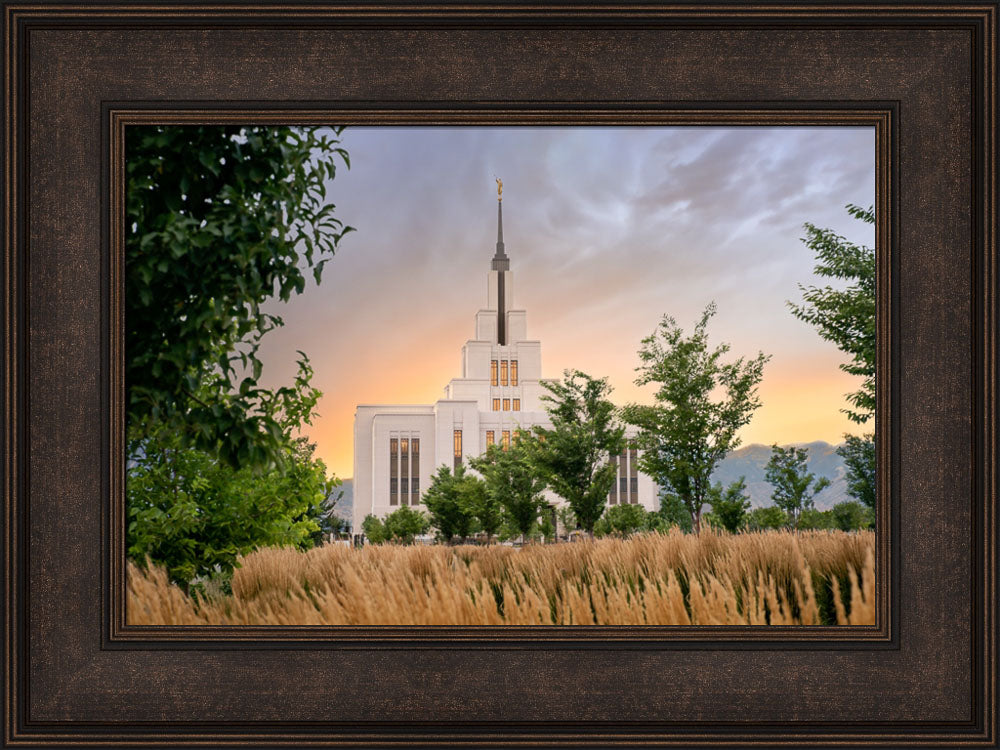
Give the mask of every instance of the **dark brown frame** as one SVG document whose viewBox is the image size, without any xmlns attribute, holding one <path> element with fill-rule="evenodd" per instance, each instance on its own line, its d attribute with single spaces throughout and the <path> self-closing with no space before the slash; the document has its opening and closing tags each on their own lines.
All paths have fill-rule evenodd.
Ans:
<svg viewBox="0 0 1000 750">
<path fill-rule="evenodd" d="M 348 5 L 5 5 L 4 299 L 5 651 L 4 740 L 10 744 L 144 744 L 707 745 L 790 744 L 996 745 L 996 317 L 996 4 L 797 5 L 403 5 L 363 3 Z M 873 628 L 545 628 L 170 629 L 128 627 L 123 623 L 121 413 L 121 129 L 129 123 L 234 121 L 361 123 L 861 123 L 878 132 L 879 364 L 879 526 L 879 622 Z"/>
</svg>

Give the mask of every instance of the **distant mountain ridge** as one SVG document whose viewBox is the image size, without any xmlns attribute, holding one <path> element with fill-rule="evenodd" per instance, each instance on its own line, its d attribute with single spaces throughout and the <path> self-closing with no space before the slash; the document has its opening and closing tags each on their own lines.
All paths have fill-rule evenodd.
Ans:
<svg viewBox="0 0 1000 750">
<path fill-rule="evenodd" d="M 353 478 L 341 479 L 342 484 L 333 491 L 332 497 L 336 498 L 342 492 L 340 499 L 335 502 L 332 511 L 334 516 L 350 523 L 353 516 Z"/>
<path fill-rule="evenodd" d="M 712 481 L 728 485 L 744 475 L 750 500 L 754 508 L 771 505 L 772 486 L 765 479 L 766 466 L 771 454 L 771 445 L 751 444 L 733 451 L 721 462 L 712 476 Z M 816 441 L 809 443 L 794 443 L 795 447 L 804 447 L 808 452 L 808 470 L 818 477 L 827 477 L 832 484 L 815 498 L 815 506 L 821 510 L 827 510 L 837 503 L 853 499 L 847 494 L 846 471 L 843 459 L 835 452 L 838 446 L 822 441 Z M 333 493 L 343 492 L 342 496 L 334 505 L 333 512 L 336 517 L 351 522 L 353 512 L 353 479 L 342 479 L 342 485 Z"/>
<path fill-rule="evenodd" d="M 733 451 L 721 462 L 712 475 L 712 480 L 727 485 L 744 475 L 753 508 L 771 505 L 772 486 L 765 479 L 766 466 L 771 454 L 771 445 L 751 444 Z M 843 458 L 836 453 L 837 446 L 820 440 L 808 443 L 793 443 L 795 447 L 805 448 L 808 452 L 807 469 L 818 478 L 827 477 L 832 484 L 815 497 L 815 506 L 821 510 L 827 510 L 837 503 L 853 499 L 847 494 L 846 469 Z"/>
</svg>

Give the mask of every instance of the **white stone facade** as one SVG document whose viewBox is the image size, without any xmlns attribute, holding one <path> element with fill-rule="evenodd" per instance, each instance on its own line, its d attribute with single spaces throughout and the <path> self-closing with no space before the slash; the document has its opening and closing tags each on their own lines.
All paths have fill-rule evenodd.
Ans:
<svg viewBox="0 0 1000 750">
<path fill-rule="evenodd" d="M 382 517 L 404 505 L 423 509 L 422 497 L 439 465 L 452 466 L 484 452 L 490 441 L 503 445 L 520 428 L 551 424 L 541 399 L 543 392 L 540 342 L 527 337 L 526 312 L 513 306 L 513 278 L 503 246 L 501 209 L 498 205 L 498 243 L 487 283 L 487 306 L 475 315 L 475 337 L 462 346 L 461 375 L 444 386 L 444 397 L 429 405 L 357 405 L 354 429 L 354 496 L 353 529 L 360 533 L 362 521 L 369 514 Z M 652 511 L 659 506 L 654 481 L 634 468 L 636 452 L 628 452 L 619 458 L 619 476 L 608 503 L 635 502 Z M 553 494 L 550 499 L 558 504 L 561 500 Z"/>
</svg>

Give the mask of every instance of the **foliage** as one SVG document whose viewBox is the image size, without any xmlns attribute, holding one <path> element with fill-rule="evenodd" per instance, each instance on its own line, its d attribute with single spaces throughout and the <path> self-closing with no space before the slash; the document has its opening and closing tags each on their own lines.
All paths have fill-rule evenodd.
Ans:
<svg viewBox="0 0 1000 750">
<path fill-rule="evenodd" d="M 312 370 L 305 355 L 301 355 L 295 388 L 281 388 L 262 403 L 262 407 L 282 438 L 279 468 L 261 471 L 255 467 L 235 468 L 211 453 L 193 447 L 170 425 L 149 420 L 129 427 L 126 493 L 129 521 L 127 543 L 128 555 L 140 563 L 147 557 L 166 566 L 172 579 L 185 586 L 196 576 L 229 575 L 238 555 L 263 546 L 290 545 L 306 549 L 314 544 L 327 510 L 326 499 L 341 481 L 327 478 L 325 464 L 313 456 L 315 446 L 291 435 L 310 419 L 321 392 L 311 387 Z"/>
<path fill-rule="evenodd" d="M 692 517 L 683 500 L 676 494 L 669 492 L 662 492 L 660 498 L 660 505 L 659 514 L 667 528 L 676 526 L 686 533 L 691 533 L 693 529 Z"/>
<path fill-rule="evenodd" d="M 849 282 L 846 288 L 799 286 L 803 294 L 803 305 L 788 303 L 794 315 L 816 327 L 821 337 L 833 342 L 842 351 L 850 356 L 850 362 L 840 365 L 843 371 L 863 378 L 861 388 L 846 397 L 852 408 L 843 410 L 852 421 L 860 424 L 868 421 L 875 412 L 876 321 L 876 266 L 874 249 L 852 243 L 828 229 L 821 229 L 806 222 L 806 236 L 803 240 L 816 255 L 818 262 L 814 270 L 819 276 Z M 849 204 L 846 209 L 850 215 L 868 224 L 874 224 L 874 212 L 870 206 L 867 210 Z"/>
<path fill-rule="evenodd" d="M 815 508 L 805 508 L 799 515 L 797 527 L 800 530 L 827 530 L 836 528 L 836 523 L 832 511 L 821 511 Z"/>
<path fill-rule="evenodd" d="M 536 526 L 539 536 L 543 540 L 554 540 L 556 533 L 556 526 L 553 521 L 555 508 L 543 502 L 540 508 L 539 520 Z"/>
<path fill-rule="evenodd" d="M 368 513 L 362 523 L 362 530 L 369 543 L 376 544 L 381 544 L 389 541 L 390 536 L 384 522 L 376 516 Z"/>
<path fill-rule="evenodd" d="M 843 410 L 853 422 L 863 424 L 870 420 L 875 410 L 876 331 L 876 262 L 874 249 L 852 243 L 828 229 L 820 229 L 807 222 L 805 243 L 816 255 L 818 263 L 814 270 L 819 276 L 849 282 L 846 288 L 836 289 L 830 286 L 801 288 L 803 295 L 803 305 L 789 304 L 795 316 L 815 326 L 822 337 L 833 342 L 850 357 L 850 362 L 840 365 L 844 371 L 863 378 L 861 388 L 847 396 L 850 408 Z M 869 508 L 874 509 L 876 495 L 875 484 L 875 455 L 874 434 L 861 437 L 845 435 L 846 443 L 837 449 L 837 453 L 844 458 L 847 472 L 848 493 Z M 849 204 L 846 209 L 850 215 L 868 224 L 874 224 L 874 208 L 863 209 Z"/>
<path fill-rule="evenodd" d="M 590 534 L 603 511 L 618 468 L 609 458 L 619 453 L 623 448 L 624 428 L 616 425 L 614 406 L 607 398 L 611 390 L 606 378 L 595 379 L 580 371 L 565 370 L 563 381 L 542 381 L 548 393 L 541 396 L 553 425 L 551 429 L 540 426 L 534 427 L 534 439 L 521 441 L 529 453 L 529 462 L 555 493 L 566 500 L 581 527 Z"/>
<path fill-rule="evenodd" d="M 465 539 L 477 528 L 476 513 L 481 509 L 484 496 L 484 482 L 477 477 L 466 473 L 464 465 L 457 466 L 453 472 L 447 465 L 441 465 L 432 477 L 431 483 L 424 495 L 423 501 L 430 515 L 430 521 L 442 540 L 450 542 L 456 538 Z"/>
<path fill-rule="evenodd" d="M 564 505 L 556 508 L 556 515 L 559 522 L 567 533 L 571 531 L 576 530 L 579 526 L 577 519 L 571 508 Z"/>
<path fill-rule="evenodd" d="M 875 454 L 874 434 L 868 434 L 861 437 L 850 435 L 845 435 L 845 443 L 837 448 L 837 452 L 844 460 L 846 471 L 847 492 L 870 509 L 874 510 L 876 497 Z"/>
<path fill-rule="evenodd" d="M 615 535 L 623 537 L 627 537 L 637 532 L 647 530 L 650 525 L 657 523 L 646 518 L 650 515 L 657 516 L 657 514 L 650 514 L 639 504 L 621 504 L 609 507 L 595 527 L 595 534 L 599 536 Z"/>
<path fill-rule="evenodd" d="M 843 531 L 851 531 L 871 528 L 874 524 L 874 515 L 872 509 L 856 501 L 844 501 L 834 505 L 831 512 L 835 527 Z"/>
<path fill-rule="evenodd" d="M 788 515 L 781 509 L 775 506 L 768 506 L 766 507 L 753 509 L 747 516 L 747 526 L 751 531 L 774 530 L 781 529 L 787 527 L 790 522 Z"/>
<path fill-rule="evenodd" d="M 490 445 L 482 456 L 470 459 L 470 466 L 483 476 L 485 491 L 475 513 L 488 537 L 496 533 L 502 522 L 501 514 L 510 519 L 511 525 L 521 534 L 527 536 L 539 515 L 542 502 L 541 493 L 545 486 L 543 481 L 538 477 L 529 461 L 528 434 L 521 432 L 506 450 L 501 445 Z"/>
<path fill-rule="evenodd" d="M 318 284 L 325 264 L 349 229 L 333 216 L 334 206 L 326 201 L 326 182 L 335 176 L 337 156 L 348 164 L 348 155 L 339 145 L 340 130 L 288 127 L 151 126 L 126 128 L 125 346 L 126 421 L 133 433 L 166 425 L 183 440 L 179 448 L 197 448 L 236 467 L 272 468 L 287 455 L 287 437 L 268 409 L 268 402 L 286 397 L 258 386 L 262 368 L 256 352 L 262 335 L 283 323 L 279 317 L 263 311 L 262 304 L 275 295 L 284 302 L 305 288 L 304 272 L 311 269 Z"/>
<path fill-rule="evenodd" d="M 426 533 L 430 527 L 430 521 L 423 512 L 414 510 L 404 505 L 386 516 L 383 523 L 389 540 L 405 544 L 412 544 L 415 537 Z"/>
<path fill-rule="evenodd" d="M 325 464 L 313 457 L 314 447 L 305 439 L 292 436 L 310 420 L 321 393 L 311 386 L 312 370 L 304 353 L 299 361 L 295 386 L 278 389 L 261 403 L 262 413 L 275 425 L 281 450 L 276 467 L 264 470 L 254 467 L 235 468 L 210 452 L 190 446 L 173 425 L 149 419 L 128 427 L 126 497 L 129 517 L 128 554 L 141 563 L 146 556 L 166 566 L 172 579 L 184 585 L 196 576 L 211 575 L 216 568 L 228 576 L 238 555 L 263 546 L 290 545 L 305 548 L 313 545 L 322 532 L 323 519 L 328 510 L 325 500 L 341 481 L 327 478 Z"/>
<path fill-rule="evenodd" d="M 746 493 L 745 477 L 741 477 L 724 489 L 721 483 L 715 483 L 712 487 L 709 494 L 709 501 L 712 507 L 712 512 L 721 527 L 732 533 L 739 531 L 745 525 L 747 512 L 751 506 L 749 497 Z"/>
<path fill-rule="evenodd" d="M 686 337 L 673 318 L 664 316 L 656 332 L 642 340 L 637 385 L 657 384 L 656 405 L 629 404 L 623 411 L 624 419 L 640 429 L 636 442 L 642 451 L 639 457 L 640 468 L 668 492 L 680 498 L 691 518 L 693 528 L 698 531 L 703 506 L 708 500 L 711 486 L 710 475 L 727 453 L 739 445 L 738 430 L 748 423 L 760 403 L 757 391 L 768 356 L 762 353 L 751 359 L 739 358 L 730 363 L 722 363 L 722 357 L 731 349 L 727 343 L 709 350 L 706 327 L 716 310 L 714 303 L 707 307 L 691 336 Z M 724 393 L 717 400 L 711 397 L 720 390 Z"/>
<path fill-rule="evenodd" d="M 788 514 L 792 524 L 797 526 L 798 517 L 802 510 L 812 507 L 814 498 L 817 494 L 830 485 L 830 480 L 824 477 L 818 479 L 807 470 L 808 450 L 791 446 L 784 448 L 773 444 L 772 453 L 765 470 L 766 480 L 773 486 L 772 499 L 776 506 L 780 508 Z"/>
</svg>

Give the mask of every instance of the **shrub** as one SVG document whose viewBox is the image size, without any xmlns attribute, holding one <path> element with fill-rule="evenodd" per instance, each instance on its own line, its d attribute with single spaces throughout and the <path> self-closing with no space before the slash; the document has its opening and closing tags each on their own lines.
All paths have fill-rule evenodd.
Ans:
<svg viewBox="0 0 1000 750">
<path fill-rule="evenodd" d="M 750 530 L 772 530 L 784 528 L 789 525 L 790 520 L 787 514 L 781 509 L 775 506 L 769 506 L 755 509 L 748 514 L 747 519 L 747 525 Z"/>
</svg>

